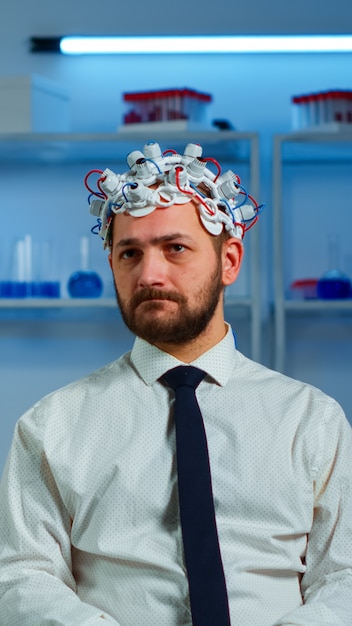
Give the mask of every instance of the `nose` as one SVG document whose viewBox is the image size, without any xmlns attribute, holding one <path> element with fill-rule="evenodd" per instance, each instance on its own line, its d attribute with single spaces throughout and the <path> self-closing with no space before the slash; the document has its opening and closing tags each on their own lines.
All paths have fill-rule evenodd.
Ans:
<svg viewBox="0 0 352 626">
<path fill-rule="evenodd" d="M 151 287 L 161 287 L 165 285 L 166 281 L 166 262 L 160 250 L 156 249 L 152 249 L 144 252 L 138 267 L 139 274 L 138 275 L 138 285 L 140 288 Z"/>
</svg>

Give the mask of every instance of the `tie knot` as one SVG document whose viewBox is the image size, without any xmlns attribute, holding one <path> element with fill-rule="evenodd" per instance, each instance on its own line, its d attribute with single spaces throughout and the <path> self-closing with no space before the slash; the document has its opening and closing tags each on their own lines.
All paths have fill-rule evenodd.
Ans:
<svg viewBox="0 0 352 626">
<path fill-rule="evenodd" d="M 168 371 L 162 376 L 161 380 L 174 390 L 182 386 L 187 386 L 196 389 L 199 384 L 204 378 L 206 376 L 206 372 L 198 368 L 191 366 L 178 366 Z"/>
</svg>

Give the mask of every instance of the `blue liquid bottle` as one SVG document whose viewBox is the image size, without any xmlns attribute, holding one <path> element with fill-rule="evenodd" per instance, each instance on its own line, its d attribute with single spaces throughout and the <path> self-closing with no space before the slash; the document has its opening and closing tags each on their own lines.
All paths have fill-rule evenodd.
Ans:
<svg viewBox="0 0 352 626">
<path fill-rule="evenodd" d="M 80 243 L 80 249 L 81 269 L 70 275 L 67 286 L 69 295 L 73 298 L 97 298 L 101 296 L 103 291 L 103 283 L 101 278 L 96 272 L 89 269 L 89 244 L 88 237 L 82 237 Z"/>
<path fill-rule="evenodd" d="M 322 275 L 317 284 L 317 293 L 319 298 L 324 299 L 343 299 L 351 296 L 351 281 L 339 268 L 339 240 L 337 235 L 333 235 L 329 235 L 328 245 L 329 263 L 330 269 Z"/>
</svg>

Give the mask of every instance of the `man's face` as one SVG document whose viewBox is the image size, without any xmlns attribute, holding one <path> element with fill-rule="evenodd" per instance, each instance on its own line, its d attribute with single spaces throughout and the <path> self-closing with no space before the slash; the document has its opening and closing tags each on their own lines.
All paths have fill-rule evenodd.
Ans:
<svg viewBox="0 0 352 626">
<path fill-rule="evenodd" d="M 114 217 L 113 245 L 110 261 L 114 276 L 117 297 L 122 316 L 127 326 L 133 333 L 149 342 L 157 345 L 168 344 L 184 344 L 196 338 L 205 330 L 217 310 L 222 310 L 223 268 L 221 255 L 215 252 L 211 237 L 200 224 L 197 210 L 192 203 L 161 209 L 157 209 L 145 217 L 134 218 L 126 214 L 119 214 Z"/>
</svg>

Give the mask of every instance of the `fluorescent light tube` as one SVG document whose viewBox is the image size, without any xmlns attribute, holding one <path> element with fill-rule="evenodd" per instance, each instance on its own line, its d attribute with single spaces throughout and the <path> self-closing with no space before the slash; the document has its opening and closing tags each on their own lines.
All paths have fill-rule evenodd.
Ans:
<svg viewBox="0 0 352 626">
<path fill-rule="evenodd" d="M 195 54 L 234 53 L 247 53 L 318 52 L 352 52 L 352 35 L 319 35 L 233 36 L 218 36 L 105 36 L 72 36 L 62 37 L 60 43 L 60 51 L 64 54 L 167 54 L 177 53 Z"/>
</svg>

